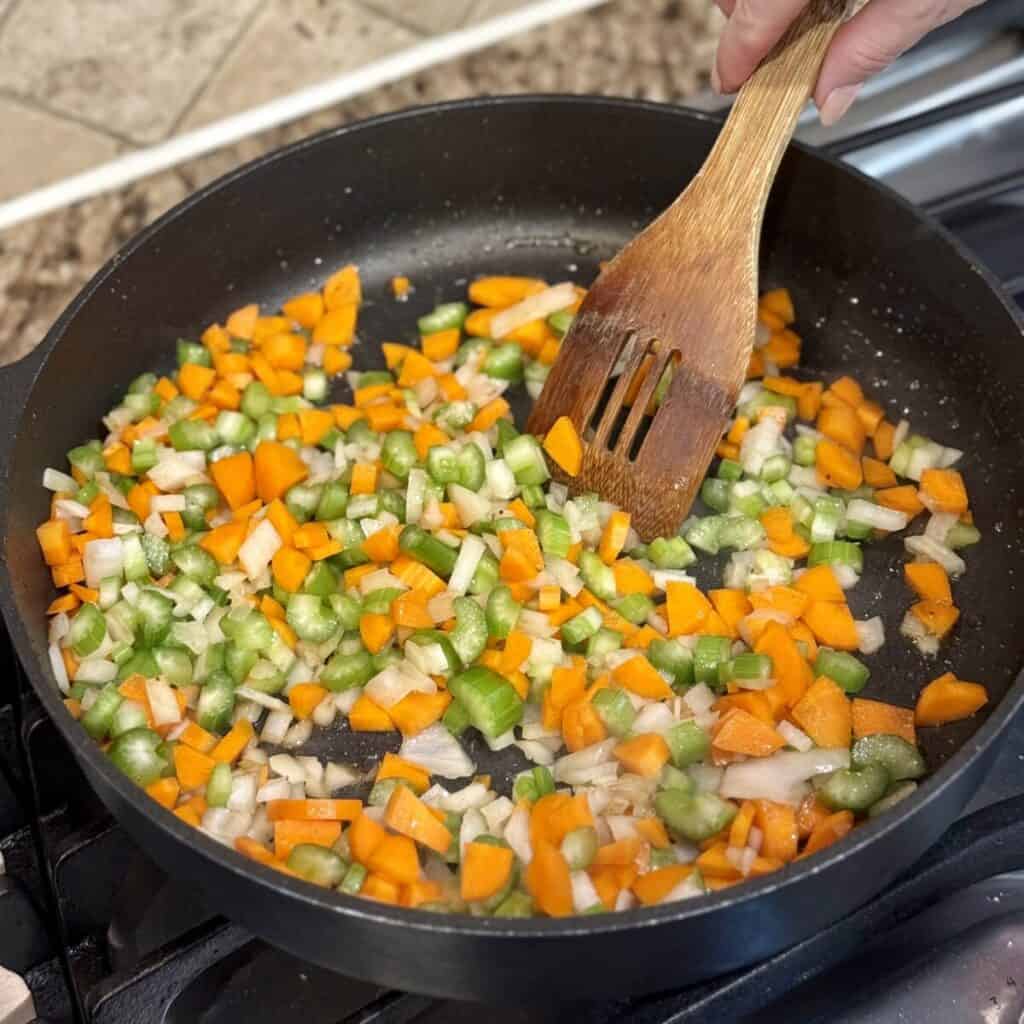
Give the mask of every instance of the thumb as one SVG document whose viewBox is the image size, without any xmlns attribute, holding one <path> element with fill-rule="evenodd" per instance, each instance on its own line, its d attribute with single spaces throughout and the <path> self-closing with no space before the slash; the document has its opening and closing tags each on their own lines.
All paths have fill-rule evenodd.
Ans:
<svg viewBox="0 0 1024 1024">
<path fill-rule="evenodd" d="M 983 0 L 871 0 L 837 32 L 823 65 L 815 91 L 815 98 L 823 124 L 832 125 L 845 114 L 863 83 L 873 75 L 883 70 L 930 31 L 953 19 Z"/>
</svg>

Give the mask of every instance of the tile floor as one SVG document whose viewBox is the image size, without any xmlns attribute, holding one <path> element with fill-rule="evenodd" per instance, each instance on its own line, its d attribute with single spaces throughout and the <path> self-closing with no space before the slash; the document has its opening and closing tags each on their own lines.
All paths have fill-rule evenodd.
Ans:
<svg viewBox="0 0 1024 1024">
<path fill-rule="evenodd" d="M 0 0 L 0 136 L 14 143 L 0 148 L 0 201 L 80 172 L 135 148 L 150 145 L 371 62 L 423 40 L 528 4 L 530 0 Z"/>
</svg>

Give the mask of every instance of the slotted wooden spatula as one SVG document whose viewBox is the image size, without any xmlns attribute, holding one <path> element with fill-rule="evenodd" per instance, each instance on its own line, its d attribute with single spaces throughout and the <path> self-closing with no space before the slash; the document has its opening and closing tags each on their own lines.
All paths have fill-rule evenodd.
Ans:
<svg viewBox="0 0 1024 1024">
<path fill-rule="evenodd" d="M 847 0 L 814 0 L 742 89 L 707 161 L 679 198 L 610 262 L 589 291 L 573 323 L 528 425 L 532 433 L 545 434 L 562 414 L 569 417 L 584 443 L 581 473 L 569 482 L 574 491 L 591 490 L 631 512 L 633 525 L 644 538 L 675 533 L 689 509 L 743 385 L 755 337 L 758 288 L 758 252 L 764 210 L 773 180 L 802 110 L 812 92 L 826 49 L 844 17 Z M 649 404 L 668 367 L 672 377 L 652 417 L 648 415 Z"/>
</svg>

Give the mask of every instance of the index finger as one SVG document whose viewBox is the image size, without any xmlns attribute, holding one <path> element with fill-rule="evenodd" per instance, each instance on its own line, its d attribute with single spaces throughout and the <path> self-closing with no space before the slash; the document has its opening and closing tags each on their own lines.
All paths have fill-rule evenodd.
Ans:
<svg viewBox="0 0 1024 1024">
<path fill-rule="evenodd" d="M 782 37 L 790 25 L 806 5 L 807 0 L 735 0 L 731 15 L 720 39 L 716 60 L 717 76 L 723 92 L 734 92 L 741 86 Z"/>
</svg>

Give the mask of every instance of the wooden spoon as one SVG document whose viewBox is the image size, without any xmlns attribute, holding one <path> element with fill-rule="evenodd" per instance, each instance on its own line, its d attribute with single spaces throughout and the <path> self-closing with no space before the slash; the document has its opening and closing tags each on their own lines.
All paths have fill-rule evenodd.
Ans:
<svg viewBox="0 0 1024 1024">
<path fill-rule="evenodd" d="M 756 333 L 759 240 L 766 202 L 779 164 L 815 83 L 828 45 L 843 19 L 847 0 L 813 0 L 741 91 L 706 163 L 676 201 L 609 263 L 589 291 L 573 323 L 528 425 L 532 433 L 545 434 L 561 415 L 569 416 L 584 444 L 581 473 L 569 482 L 575 491 L 591 490 L 631 512 L 633 526 L 644 538 L 675 533 L 690 508 L 743 385 Z M 672 366 L 671 379 L 652 417 L 647 410 L 667 367 Z"/>
</svg>

